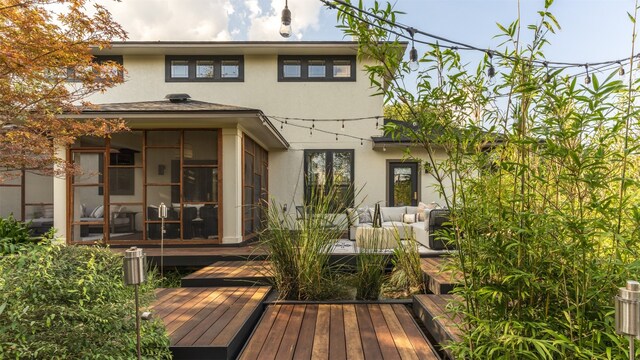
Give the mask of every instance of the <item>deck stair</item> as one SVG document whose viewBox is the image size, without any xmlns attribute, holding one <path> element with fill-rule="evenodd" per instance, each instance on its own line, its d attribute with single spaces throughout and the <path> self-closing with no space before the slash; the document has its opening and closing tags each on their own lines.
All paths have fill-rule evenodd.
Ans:
<svg viewBox="0 0 640 360">
<path fill-rule="evenodd" d="M 260 321 L 239 357 L 240 360 L 285 359 L 420 359 L 424 360 L 438 359 L 435 351 L 419 328 L 406 306 L 402 304 L 319 304 L 283 303 L 268 305 Z"/>
<path fill-rule="evenodd" d="M 158 289 L 156 293 L 157 299 L 151 308 L 154 316 L 161 319 L 165 326 L 170 339 L 170 348 L 175 359 L 231 359 L 235 358 L 258 321 L 263 310 L 263 303 L 270 291 L 271 287 L 239 287 L 201 288 L 172 288 Z"/>
<path fill-rule="evenodd" d="M 415 295 L 413 299 L 413 309 L 415 314 L 421 321 L 434 340 L 440 345 L 445 344 L 451 341 L 461 341 L 462 337 L 462 332 L 459 326 L 462 322 L 461 316 L 452 314 L 446 308 L 448 303 L 452 301 L 455 295 L 444 295 L 423 294 L 419 295 Z M 445 354 L 451 359 L 453 358 L 448 350 L 444 350 Z"/>
<path fill-rule="evenodd" d="M 181 283 L 181 287 L 200 287 L 223 286 L 241 286 L 266 285 L 270 284 L 271 270 L 269 263 L 263 260 L 256 260 L 254 261 L 221 261 L 215 262 L 197 271 L 182 278 Z"/>
<path fill-rule="evenodd" d="M 439 295 L 444 294 L 449 294 L 454 288 L 462 283 L 463 279 L 461 274 L 450 270 L 446 270 L 447 261 L 452 261 L 447 258 L 439 257 L 433 257 L 431 258 L 421 258 L 421 267 L 424 275 L 427 288 L 431 293 Z"/>
</svg>

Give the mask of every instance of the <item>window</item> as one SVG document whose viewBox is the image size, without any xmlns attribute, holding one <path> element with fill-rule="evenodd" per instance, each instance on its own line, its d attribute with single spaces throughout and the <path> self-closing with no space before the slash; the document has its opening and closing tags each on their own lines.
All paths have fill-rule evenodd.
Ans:
<svg viewBox="0 0 640 360">
<path fill-rule="evenodd" d="M 29 228 L 33 236 L 42 235 L 53 226 L 53 176 L 49 175 L 52 169 L 49 169 L 44 173 L 28 170 L 21 170 L 11 171 L 4 169 L 0 169 L 4 178 L 0 183 L 0 217 L 4 217 L 12 216 L 19 221 L 30 222 Z"/>
<path fill-rule="evenodd" d="M 65 79 L 69 82 L 80 82 L 83 78 L 87 78 L 89 75 L 93 75 L 94 69 L 92 66 L 85 66 L 81 67 L 71 67 L 67 68 L 66 72 L 67 78 Z M 103 66 L 104 65 L 115 64 L 121 66 L 123 65 L 123 56 L 119 55 L 96 55 L 93 59 L 93 63 Z M 114 76 L 118 76 L 122 77 L 123 73 L 121 69 L 116 66 L 110 66 L 109 70 Z"/>
<path fill-rule="evenodd" d="M 242 56 L 166 56 L 166 63 L 165 82 L 220 82 L 224 81 L 239 82 L 243 81 L 244 72 Z"/>
<path fill-rule="evenodd" d="M 319 82 L 326 81 L 356 81 L 355 72 L 355 68 L 356 60 L 355 56 L 339 56 L 280 56 L 278 63 L 278 81 L 283 82 L 292 81 L 290 82 L 301 81 L 315 81 Z"/>
<path fill-rule="evenodd" d="M 322 60 L 309 60 L 308 63 L 308 76 L 311 77 L 318 78 L 322 78 L 326 76 L 326 71 L 325 62 Z"/>
<path fill-rule="evenodd" d="M 339 204 L 334 204 L 335 208 L 339 210 L 349 206 L 353 206 L 354 196 L 353 180 L 354 166 L 354 150 L 305 150 L 305 203 L 309 204 L 313 197 L 313 194 L 328 194 L 332 188 L 336 193 L 335 199 L 342 202 Z"/>
<path fill-rule="evenodd" d="M 301 64 L 299 60 L 287 60 L 283 61 L 283 76 L 286 78 L 300 78 L 301 76 Z"/>
<path fill-rule="evenodd" d="M 336 78 L 347 78 L 351 77 L 351 64 L 349 60 L 334 60 L 333 65 L 333 77 Z"/>
</svg>

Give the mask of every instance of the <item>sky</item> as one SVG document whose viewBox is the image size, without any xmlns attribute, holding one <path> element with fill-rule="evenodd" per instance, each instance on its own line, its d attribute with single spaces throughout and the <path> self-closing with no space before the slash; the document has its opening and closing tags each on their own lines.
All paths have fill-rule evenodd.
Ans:
<svg viewBox="0 0 640 360">
<path fill-rule="evenodd" d="M 122 0 L 118 2 L 110 0 L 95 0 L 100 4 L 105 5 L 129 34 L 129 40 L 193 40 L 222 41 L 245 40 L 284 40 L 278 33 L 281 13 L 285 0 Z M 544 52 L 548 60 L 585 63 L 624 58 L 631 54 L 631 40 L 632 26 L 626 12 L 633 12 L 635 2 L 631 0 L 556 0 L 550 10 L 559 21 L 562 28 L 558 33 L 549 37 L 551 43 Z M 517 0 L 396 0 L 392 3 L 396 9 L 405 12 L 397 21 L 424 31 L 483 48 L 496 48 L 499 44 L 497 22 L 506 25 L 517 18 L 518 4 Z M 289 7 L 292 13 L 293 36 L 289 40 L 348 40 L 336 26 L 336 10 L 324 7 L 320 0 L 289 0 Z M 543 10 L 544 0 L 521 0 L 522 24 L 535 23 L 538 18 L 537 11 Z M 474 65 L 480 58 L 479 54 L 462 54 L 464 61 Z M 417 45 L 419 52 L 427 49 Z M 365 4 L 371 5 L 373 1 L 365 0 Z"/>
</svg>

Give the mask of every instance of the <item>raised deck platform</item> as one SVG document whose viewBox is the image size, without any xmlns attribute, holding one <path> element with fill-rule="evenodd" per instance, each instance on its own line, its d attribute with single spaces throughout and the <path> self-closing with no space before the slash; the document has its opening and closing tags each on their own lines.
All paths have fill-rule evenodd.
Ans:
<svg viewBox="0 0 640 360">
<path fill-rule="evenodd" d="M 252 359 L 393 359 L 438 359 L 437 355 L 405 306 L 400 304 L 277 304 L 269 305 L 239 358 L 247 360 Z"/>
<path fill-rule="evenodd" d="M 433 294 L 449 294 L 456 286 L 460 286 L 463 280 L 462 275 L 459 273 L 447 270 L 443 270 L 445 267 L 447 262 L 452 260 L 445 258 L 421 258 L 421 267 L 424 274 L 427 287 Z"/>
<path fill-rule="evenodd" d="M 170 349 L 173 353 L 175 359 L 231 359 L 235 358 L 257 322 L 263 309 L 262 303 L 270 291 L 271 287 L 227 287 L 223 288 L 183 288 L 157 289 L 157 299 L 153 306 L 153 315 L 163 320 L 170 339 Z"/>
<path fill-rule="evenodd" d="M 414 296 L 413 309 L 416 316 L 420 319 L 427 330 L 438 344 L 445 344 L 451 341 L 461 341 L 462 332 L 458 325 L 463 321 L 459 316 L 453 315 L 446 310 L 447 305 L 454 297 L 454 295 L 438 295 L 424 294 Z M 445 350 L 445 353 L 451 358 L 453 358 L 449 352 Z"/>
<path fill-rule="evenodd" d="M 182 278 L 181 283 L 181 287 L 199 287 L 222 286 L 240 286 L 269 285 L 271 274 L 271 267 L 267 261 L 259 260 L 261 261 L 222 261 L 216 262 Z"/>
</svg>

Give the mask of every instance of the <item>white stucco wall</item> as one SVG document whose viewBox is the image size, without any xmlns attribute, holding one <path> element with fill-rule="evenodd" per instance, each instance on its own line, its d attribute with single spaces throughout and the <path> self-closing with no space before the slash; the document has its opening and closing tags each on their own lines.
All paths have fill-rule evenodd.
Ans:
<svg viewBox="0 0 640 360">
<path fill-rule="evenodd" d="M 124 55 L 124 65 L 127 70 L 126 82 L 104 93 L 92 96 L 88 100 L 95 103 L 111 103 L 161 100 L 169 93 L 187 93 L 194 100 L 259 109 L 268 116 L 326 119 L 382 116 L 383 104 L 381 96 L 372 96 L 374 92 L 362 64 L 357 65 L 356 82 L 277 82 L 277 54 L 250 54 L 244 56 L 244 82 L 175 83 L 165 81 L 165 55 Z M 279 122 L 273 123 L 292 147 L 286 151 L 269 151 L 269 194 L 279 202 L 289 204 L 290 211 L 303 202 L 303 150 L 308 149 L 353 149 L 355 160 L 355 187 L 361 190 L 355 203 L 370 204 L 380 201 L 384 204 L 386 195 L 386 168 L 388 159 L 402 160 L 402 149 L 372 150 L 371 137 L 383 135 L 375 126 L 376 120 L 372 118 L 367 120 L 346 122 L 344 131 L 340 121 L 315 121 L 316 129 L 339 133 L 337 142 L 334 134 L 323 134 L 317 131 L 311 136 L 308 129 L 299 129 L 287 124 L 281 131 Z M 223 242 L 236 242 L 240 238 L 241 221 L 234 218 L 241 213 L 236 208 L 228 208 L 241 203 L 238 199 L 240 188 L 241 170 L 231 165 L 230 161 L 239 161 L 241 155 L 230 155 L 228 151 L 239 151 L 237 133 L 232 129 L 224 129 L 223 134 L 223 164 L 225 180 L 223 184 L 224 224 Z M 438 197 L 430 187 L 433 181 L 431 176 L 421 171 L 420 198 L 424 202 L 438 201 Z M 360 140 L 344 137 L 339 134 L 346 134 L 365 139 L 363 146 Z M 290 120 L 291 123 L 308 126 L 312 123 Z M 189 126 L 181 122 L 176 127 Z M 135 123 L 129 123 L 130 127 L 135 128 Z"/>
</svg>

